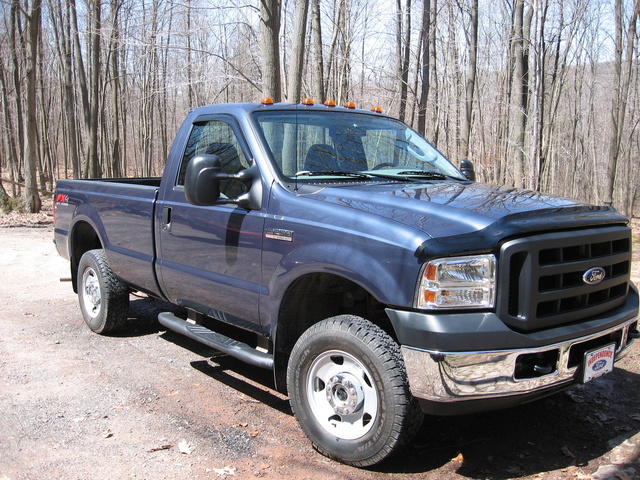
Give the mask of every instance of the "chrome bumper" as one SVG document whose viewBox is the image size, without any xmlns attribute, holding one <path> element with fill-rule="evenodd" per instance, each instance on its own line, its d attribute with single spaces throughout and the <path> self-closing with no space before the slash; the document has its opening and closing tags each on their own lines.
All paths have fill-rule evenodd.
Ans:
<svg viewBox="0 0 640 480">
<path fill-rule="evenodd" d="M 569 359 L 572 348 L 586 342 L 595 341 L 613 334 L 619 335 L 620 339 L 616 353 L 616 360 L 621 358 L 633 340 L 629 334 L 631 325 L 637 322 L 637 317 L 615 327 L 589 336 L 538 348 L 509 350 L 470 352 L 438 352 L 402 346 L 402 351 L 408 375 L 410 387 L 414 397 L 428 402 L 445 403 L 478 400 L 524 395 L 577 382 L 576 374 L 582 365 L 570 365 Z M 554 370 L 548 373 L 535 375 L 530 378 L 517 378 L 516 372 L 518 360 L 526 356 L 530 358 L 538 354 L 542 356 L 553 356 L 556 350 L 558 354 Z"/>
</svg>

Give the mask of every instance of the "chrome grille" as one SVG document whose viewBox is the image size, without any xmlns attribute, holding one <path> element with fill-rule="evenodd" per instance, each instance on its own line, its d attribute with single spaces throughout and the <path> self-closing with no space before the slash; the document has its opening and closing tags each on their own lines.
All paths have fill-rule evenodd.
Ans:
<svg viewBox="0 0 640 480">
<path fill-rule="evenodd" d="M 530 331 L 578 321 L 598 314 L 623 304 L 627 295 L 630 278 L 631 248 L 630 229 L 626 227 L 608 227 L 602 228 L 544 234 L 507 241 L 500 250 L 497 313 L 504 322 L 519 330 Z M 598 266 L 604 270 L 604 279 L 595 285 L 589 285 L 582 280 L 586 272 Z"/>
</svg>

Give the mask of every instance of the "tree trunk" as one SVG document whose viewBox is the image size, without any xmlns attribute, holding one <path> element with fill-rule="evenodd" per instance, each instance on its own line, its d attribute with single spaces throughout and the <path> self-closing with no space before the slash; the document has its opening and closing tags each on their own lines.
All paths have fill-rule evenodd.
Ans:
<svg viewBox="0 0 640 480">
<path fill-rule="evenodd" d="M 324 88 L 324 72 L 323 49 L 321 24 L 320 9 L 320 0 L 312 0 L 311 9 L 311 27 L 313 32 L 314 54 L 314 96 L 318 102 L 324 102 L 326 99 L 326 94 Z"/>
<path fill-rule="evenodd" d="M 624 21 L 622 9 L 623 0 L 616 0 L 615 11 L 616 34 L 615 32 L 614 88 L 611 111 L 611 134 L 608 159 L 606 167 L 606 173 L 602 198 L 604 204 L 610 206 L 614 204 L 614 192 L 618 162 L 621 150 L 621 140 L 624 127 L 628 93 L 631 79 L 636 33 L 636 25 L 640 12 L 640 0 L 635 0 L 633 12 L 630 18 L 627 36 L 627 46 L 625 58 L 626 64 L 623 69 L 623 39 Z"/>
<path fill-rule="evenodd" d="M 429 52 L 430 62 L 430 72 L 431 76 L 430 81 L 430 88 L 433 92 L 432 109 L 431 122 L 432 124 L 430 140 L 436 145 L 438 145 L 440 128 L 439 127 L 439 111 L 440 107 L 439 100 L 439 79 L 437 65 L 437 36 L 435 31 L 431 33 Z M 434 29 L 438 18 L 438 0 L 431 0 L 431 24 Z"/>
<path fill-rule="evenodd" d="M 281 7 L 280 0 L 260 0 L 260 40 L 262 59 L 263 95 L 273 98 L 275 102 L 280 102 L 282 98 L 281 83 L 279 37 L 281 16 Z"/>
<path fill-rule="evenodd" d="M 430 0 L 423 0 L 422 25 L 420 36 L 419 44 L 421 51 L 421 62 L 419 66 L 421 73 L 420 95 L 418 101 L 418 124 L 417 128 L 419 133 L 426 136 L 426 119 L 428 99 L 430 84 L 430 55 L 429 50 L 431 31 L 431 4 Z"/>
<path fill-rule="evenodd" d="M 68 0 L 71 6 L 70 10 L 71 18 L 71 25 L 73 29 L 73 40 L 76 62 L 76 76 L 78 80 L 78 85 L 80 92 L 85 130 L 88 134 L 90 130 L 91 118 L 91 112 L 89 98 L 89 93 L 87 85 L 87 79 L 82 52 L 80 42 L 78 26 L 76 0 Z M 88 165 L 84 168 L 81 167 L 82 176 L 87 176 L 88 169 Z M 87 158 L 85 155 L 85 163 Z"/>
<path fill-rule="evenodd" d="M 22 87 L 20 77 L 21 77 L 19 56 L 21 48 L 18 46 L 24 43 L 23 35 L 20 27 L 18 13 L 20 8 L 19 0 L 13 0 L 10 9 L 11 21 L 10 44 L 12 55 L 12 69 L 13 85 L 15 93 L 15 106 L 17 122 L 16 122 L 18 131 L 17 136 L 17 142 L 19 159 L 25 159 L 25 139 L 23 119 L 24 118 L 22 100 Z"/>
<path fill-rule="evenodd" d="M 296 0 L 295 5 L 295 19 L 293 39 L 291 65 L 289 71 L 289 76 L 287 96 L 289 102 L 296 103 L 300 102 L 303 73 L 304 55 L 306 48 L 305 42 L 306 36 L 306 26 L 308 14 L 309 0 Z"/>
<path fill-rule="evenodd" d="M 19 156 L 16 144 L 16 140 L 13 134 L 14 130 L 13 126 L 13 122 L 10 111 L 4 67 L 0 61 L 0 90 L 2 94 L 3 117 L 7 131 L 6 135 L 2 136 L 6 139 L 6 156 L 8 159 L 12 196 L 16 198 L 15 172 L 17 168 L 16 164 L 18 160 Z"/>
<path fill-rule="evenodd" d="M 92 4 L 93 16 L 93 22 L 91 36 L 91 92 L 90 113 L 88 129 L 87 161 L 89 178 L 100 178 L 102 175 L 98 152 L 98 139 L 99 125 L 98 118 L 100 103 L 100 76 L 101 72 L 100 49 L 101 13 L 101 0 L 93 0 Z"/>
<path fill-rule="evenodd" d="M 513 160 L 513 174 L 514 186 L 523 188 L 526 184 L 527 173 L 525 167 L 526 163 L 525 148 L 528 96 L 528 61 L 527 48 L 525 44 L 525 27 L 524 0 L 515 0 L 514 13 L 514 29 L 512 41 L 514 46 L 513 52 L 514 58 L 514 73 L 513 81 L 515 97 L 513 116 L 514 147 L 512 152 Z"/>
<path fill-rule="evenodd" d="M 120 33 L 119 24 L 119 12 L 122 5 L 122 0 L 112 0 L 111 5 L 113 20 L 112 31 L 110 43 L 111 83 L 112 131 L 112 137 L 111 158 L 110 158 L 112 174 L 115 177 L 120 177 L 126 174 L 122 171 L 120 129 L 120 79 L 119 56 L 119 37 Z"/>
<path fill-rule="evenodd" d="M 405 120 L 407 104 L 409 67 L 410 55 L 411 21 L 411 0 L 406 0 L 406 7 L 403 15 L 401 0 L 397 0 L 397 29 L 396 36 L 397 48 L 398 76 L 400 95 L 400 101 L 398 118 L 402 121 Z"/>
<path fill-rule="evenodd" d="M 41 203 L 37 187 L 37 173 L 36 169 L 38 154 L 37 121 L 37 71 L 39 38 L 41 27 L 41 18 L 42 4 L 41 0 L 34 0 L 27 18 L 27 49 L 28 53 L 26 77 L 26 93 L 27 97 L 25 125 L 26 139 L 24 164 L 25 182 L 25 187 L 23 195 L 23 209 L 29 213 L 36 213 L 40 211 Z"/>
<path fill-rule="evenodd" d="M 465 112 L 462 120 L 460 145 L 462 158 L 469 158 L 469 147 L 473 109 L 475 88 L 477 72 L 478 27 L 478 0 L 471 0 L 470 13 L 469 11 L 470 21 L 468 36 L 468 47 L 469 63 L 467 73 L 465 95 Z"/>
</svg>

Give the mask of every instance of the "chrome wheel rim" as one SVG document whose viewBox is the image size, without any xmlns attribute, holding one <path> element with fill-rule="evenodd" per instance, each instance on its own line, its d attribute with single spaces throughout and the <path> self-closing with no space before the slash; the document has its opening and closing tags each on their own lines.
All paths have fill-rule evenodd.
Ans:
<svg viewBox="0 0 640 480">
<path fill-rule="evenodd" d="M 94 269 L 90 267 L 84 270 L 82 281 L 82 294 L 84 309 L 91 319 L 95 318 L 100 314 L 101 306 L 101 291 L 98 277 Z"/>
<path fill-rule="evenodd" d="M 378 392 L 372 376 L 366 367 L 355 357 L 345 352 L 337 350 L 332 350 L 323 353 L 314 360 L 310 367 L 306 381 L 307 396 L 309 400 L 311 412 L 323 430 L 339 438 L 347 440 L 355 440 L 367 434 L 371 429 L 376 419 L 379 408 Z"/>
</svg>

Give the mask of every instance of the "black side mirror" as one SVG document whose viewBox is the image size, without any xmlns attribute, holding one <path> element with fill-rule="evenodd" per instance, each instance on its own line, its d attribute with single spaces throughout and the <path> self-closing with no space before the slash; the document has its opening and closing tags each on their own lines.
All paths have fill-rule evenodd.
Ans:
<svg viewBox="0 0 640 480">
<path fill-rule="evenodd" d="M 193 205 L 204 206 L 213 205 L 217 203 L 220 198 L 220 181 L 219 174 L 221 170 L 221 163 L 220 158 L 216 155 L 207 154 L 194 157 L 188 164 L 185 176 L 185 196 L 187 201 Z"/>
<path fill-rule="evenodd" d="M 461 172 L 465 175 L 466 178 L 472 181 L 476 181 L 476 176 L 473 164 L 470 160 L 466 159 L 465 159 L 461 161 L 460 168 Z"/>
</svg>

